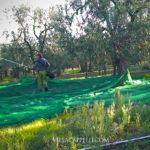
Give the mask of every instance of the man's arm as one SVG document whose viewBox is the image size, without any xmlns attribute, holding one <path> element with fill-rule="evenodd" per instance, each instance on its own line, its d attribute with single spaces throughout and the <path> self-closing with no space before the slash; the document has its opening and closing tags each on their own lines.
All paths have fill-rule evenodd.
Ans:
<svg viewBox="0 0 150 150">
<path fill-rule="evenodd" d="M 50 66 L 50 62 L 49 64 L 48 60 L 46 60 L 46 65 L 48 69 Z"/>
<path fill-rule="evenodd" d="M 28 69 L 33 70 L 37 70 L 38 68 L 38 62 L 36 62 L 34 66 Z"/>
</svg>

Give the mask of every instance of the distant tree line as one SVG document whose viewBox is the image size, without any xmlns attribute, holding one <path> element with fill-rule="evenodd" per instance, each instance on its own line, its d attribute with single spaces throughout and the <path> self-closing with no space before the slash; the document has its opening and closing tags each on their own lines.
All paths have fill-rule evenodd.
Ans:
<svg viewBox="0 0 150 150">
<path fill-rule="evenodd" d="M 0 49 L 0 53 L 1 57 L 16 61 L 29 66 L 35 63 L 37 53 L 43 53 L 50 62 L 52 70 L 59 76 L 67 68 L 71 68 L 80 67 L 81 72 L 91 72 L 94 70 L 102 71 L 106 74 L 108 65 L 113 65 L 113 74 L 121 74 L 130 65 L 139 65 L 143 62 L 149 64 L 150 56 L 150 2 L 147 0 L 143 0 L 139 1 L 135 0 L 72 0 L 67 2 L 65 6 L 59 6 L 56 8 L 51 7 L 48 11 L 40 8 L 32 9 L 24 5 L 18 7 L 14 7 L 9 10 L 13 15 L 13 20 L 18 24 L 18 31 L 5 32 L 6 37 L 11 39 L 11 44 L 3 44 Z M 0 60 L 0 80 L 9 74 L 17 78 L 23 70 L 16 66 Z M 74 22 L 77 24 L 79 31 L 74 36 L 73 32 Z"/>
</svg>

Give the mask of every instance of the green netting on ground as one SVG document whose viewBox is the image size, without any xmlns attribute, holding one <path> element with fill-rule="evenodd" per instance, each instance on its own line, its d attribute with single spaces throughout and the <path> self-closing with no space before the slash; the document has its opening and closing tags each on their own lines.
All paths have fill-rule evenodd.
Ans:
<svg viewBox="0 0 150 150">
<path fill-rule="evenodd" d="M 61 113 L 65 108 L 75 108 L 79 105 L 89 102 L 93 104 L 95 100 L 101 101 L 104 100 L 107 107 L 114 99 L 115 92 L 119 89 L 123 95 L 127 95 L 131 98 L 133 102 L 150 103 L 150 80 L 132 80 L 128 71 L 121 76 L 122 77 L 114 76 L 106 77 L 94 78 L 79 80 L 59 80 L 57 79 L 48 81 L 49 88 L 49 92 L 45 93 L 46 92 L 38 93 L 36 80 L 28 77 L 22 78 L 19 82 L 7 85 L 0 86 L 0 127 L 11 126 L 19 125 L 25 123 L 38 119 L 43 118 L 49 118 Z"/>
</svg>

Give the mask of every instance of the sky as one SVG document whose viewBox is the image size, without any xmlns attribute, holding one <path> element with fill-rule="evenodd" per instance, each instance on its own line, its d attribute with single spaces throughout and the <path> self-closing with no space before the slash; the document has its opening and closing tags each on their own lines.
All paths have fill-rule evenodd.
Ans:
<svg viewBox="0 0 150 150">
<path fill-rule="evenodd" d="M 8 18 L 4 12 L 4 10 L 10 8 L 14 6 L 18 6 L 22 4 L 26 4 L 27 6 L 31 6 L 33 8 L 39 7 L 41 8 L 48 9 L 50 6 L 63 5 L 65 4 L 65 0 L 0 0 L 0 43 L 6 43 L 10 42 L 5 39 L 5 37 L 1 34 L 5 31 L 11 31 L 11 30 L 16 28 L 16 24 L 9 18 Z"/>
</svg>

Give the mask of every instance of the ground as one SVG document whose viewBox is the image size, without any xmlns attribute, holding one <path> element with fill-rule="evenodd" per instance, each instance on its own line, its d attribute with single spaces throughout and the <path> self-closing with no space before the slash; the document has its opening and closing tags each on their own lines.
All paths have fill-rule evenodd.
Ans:
<svg viewBox="0 0 150 150">
<path fill-rule="evenodd" d="M 45 101 L 48 100 L 50 94 L 54 98 L 60 99 L 62 94 L 66 92 L 68 94 L 64 94 L 63 106 L 72 106 L 72 102 L 76 101 L 79 102 L 84 100 L 82 99 L 87 99 L 88 104 L 83 104 L 79 106 L 75 105 L 77 109 L 67 109 L 70 107 L 61 107 L 63 108 L 57 116 L 53 118 L 49 119 L 41 119 L 27 124 L 23 120 L 21 123 L 13 124 L 18 126 L 15 127 L 8 127 L 0 129 L 0 149 L 4 150 L 7 149 L 15 150 L 16 149 L 26 150 L 37 149 L 45 150 L 50 149 L 60 149 L 64 150 L 71 149 L 77 149 L 94 145 L 97 145 L 99 150 L 99 146 L 103 143 L 107 143 L 115 141 L 148 135 L 150 134 L 150 121 L 149 117 L 150 113 L 149 105 L 150 99 L 144 95 L 142 93 L 146 93 L 146 90 L 149 90 L 149 82 L 142 84 L 144 80 L 139 84 L 120 86 L 115 87 L 115 90 L 103 91 L 106 95 L 105 103 L 102 101 L 100 101 L 102 94 L 100 94 L 99 87 L 100 79 L 103 81 L 110 79 L 110 77 L 105 78 L 100 78 L 82 80 L 54 80 L 49 82 L 51 86 L 56 86 L 53 91 L 47 94 L 43 93 L 40 97 L 42 102 L 38 105 L 44 104 L 42 109 L 49 103 L 45 103 Z M 26 86 L 23 86 L 23 90 L 26 91 L 26 95 L 22 95 L 23 92 L 14 93 L 9 97 L 11 100 L 11 104 L 16 104 L 16 101 L 13 101 L 13 97 L 19 97 L 17 100 L 21 97 L 26 97 L 24 105 L 25 105 L 29 102 L 39 102 L 38 97 L 36 92 L 31 94 L 28 89 L 32 86 L 27 82 Z M 149 140 L 139 142 L 126 144 L 121 146 L 121 149 L 126 149 L 128 146 L 128 149 L 148 149 L 150 142 Z M 8 91 L 12 92 L 15 88 L 22 87 L 22 85 L 17 85 L 14 82 L 13 86 L 1 86 L 0 92 L 2 96 L 1 97 L 1 101 L 6 100 L 6 96 L 8 99 Z M 139 103 L 133 103 L 136 101 L 128 101 L 129 97 L 125 93 L 130 91 L 130 93 L 134 93 L 137 88 L 139 93 L 143 98 Z M 73 140 L 81 137 L 82 138 L 97 138 L 102 139 L 97 143 L 91 143 L 80 141 Z M 139 78 L 149 79 L 149 74 L 137 74 L 131 76 L 138 81 Z M 108 103 L 110 100 L 108 97 L 114 92 L 115 96 L 111 97 L 113 103 Z M 33 107 L 35 111 L 35 104 L 30 104 L 29 108 Z M 29 114 L 27 118 L 30 122 L 32 118 Z M 63 142 L 64 138 L 69 140 L 69 142 Z M 19 111 L 20 107 L 15 107 L 15 110 Z M 5 94 L 5 87 L 9 89 Z M 51 117 L 50 111 L 46 115 Z M 136 91 L 134 100 L 136 100 L 137 91 Z M 67 88 L 61 88 L 68 84 Z M 79 96 L 74 97 L 73 94 L 77 94 Z M 67 101 L 70 96 L 72 100 Z M 119 146 L 113 148 L 115 149 L 120 148 Z M 56 106 L 61 106 L 59 102 Z M 5 111 L 5 115 L 10 112 Z M 91 102 L 95 97 L 93 104 Z M 26 124 L 20 126 L 20 124 L 24 123 Z M 41 99 L 42 97 L 46 98 L 43 100 Z M 39 111 L 39 118 L 41 117 Z M 22 80 L 21 83 L 25 83 Z M 61 92 L 60 89 L 64 89 Z M 13 107 L 10 108 L 13 110 Z M 21 106 L 22 108 L 25 106 Z"/>
</svg>

